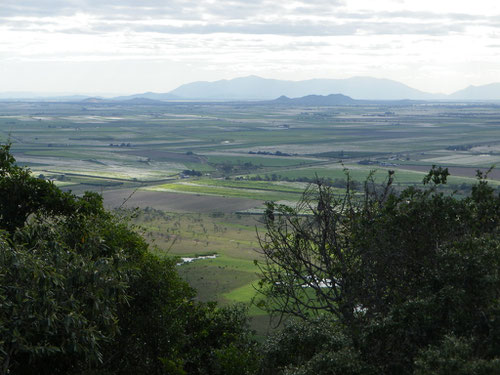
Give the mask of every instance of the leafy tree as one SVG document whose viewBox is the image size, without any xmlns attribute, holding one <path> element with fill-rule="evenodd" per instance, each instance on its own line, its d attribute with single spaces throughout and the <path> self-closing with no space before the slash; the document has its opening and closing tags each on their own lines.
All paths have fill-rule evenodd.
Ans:
<svg viewBox="0 0 500 375">
<path fill-rule="evenodd" d="M 431 354 L 422 352 L 431 346 L 435 353 L 448 335 L 467 342 L 471 351 L 471 361 L 495 361 L 500 355 L 500 304 L 500 243 L 498 239 L 500 218 L 500 197 L 488 184 L 483 173 L 467 198 L 461 199 L 438 192 L 438 186 L 446 181 L 448 170 L 434 167 L 424 181 L 426 188 L 410 187 L 398 193 L 392 189 L 393 172 L 389 172 L 385 186 L 379 187 L 369 180 L 361 197 L 347 187 L 347 193 L 339 198 L 329 186 L 319 181 L 308 190 L 296 209 L 269 203 L 265 214 L 266 234 L 259 237 L 265 261 L 261 266 L 262 275 L 261 290 L 264 297 L 260 304 L 271 312 L 293 315 L 307 321 L 313 316 L 327 316 L 350 340 L 350 352 L 359 353 L 361 361 L 375 367 L 380 374 L 411 374 L 415 367 L 415 358 L 430 358 Z M 329 355 L 313 359 L 316 364 L 328 361 Z M 316 368 L 311 361 L 306 367 L 312 370 Z"/>
<path fill-rule="evenodd" d="M 0 346 L 0 360 L 3 365 L 2 374 L 11 370 L 16 374 L 32 373 L 35 367 L 38 374 L 56 374 L 92 368 L 102 361 L 102 345 L 111 341 L 119 328 L 117 322 L 117 305 L 127 300 L 127 274 L 124 269 L 125 255 L 119 251 L 111 252 L 101 239 L 79 237 L 84 241 L 94 242 L 91 253 L 83 251 L 77 252 L 61 237 L 62 226 L 56 223 L 44 223 L 36 222 L 17 230 L 13 236 L 8 236 L 5 231 L 0 238 Z"/>
<path fill-rule="evenodd" d="M 219 309 L 214 302 L 198 306 L 194 310 L 195 315 L 190 321 L 187 333 L 187 339 L 183 349 L 186 353 L 186 361 L 185 368 L 188 374 L 238 375 L 246 375 L 253 374 L 257 368 L 257 347 L 251 330 L 249 328 L 244 306 L 236 306 Z"/>
<path fill-rule="evenodd" d="M 174 260 L 159 258 L 150 253 L 144 239 L 130 229 L 126 222 L 106 211 L 98 194 L 86 193 L 81 197 L 62 192 L 50 182 L 34 178 L 29 169 L 16 166 L 8 145 L 0 147 L 0 374 L 27 374 L 199 374 L 237 373 L 232 364 L 240 363 L 240 373 L 254 371 L 255 346 L 243 312 L 237 308 L 220 309 L 213 305 L 194 302 L 194 292 L 176 273 Z"/>
<path fill-rule="evenodd" d="M 342 327 L 325 317 L 303 321 L 286 320 L 284 328 L 268 338 L 262 347 L 262 361 L 261 366 L 263 375 L 286 374 L 292 375 L 307 374 L 330 374 L 334 375 L 367 374 L 375 374 L 374 370 L 362 360 L 359 352 L 353 346 L 351 339 L 342 331 Z"/>
<path fill-rule="evenodd" d="M 194 291 L 179 277 L 175 270 L 175 262 L 171 259 L 161 259 L 146 252 L 135 265 L 136 269 L 132 271 L 129 277 L 129 301 L 118 306 L 119 331 L 114 340 L 105 347 L 105 359 L 102 367 L 113 373 L 128 374 L 162 374 L 167 367 L 172 373 L 183 374 L 183 354 L 180 350 L 186 339 L 185 331 L 192 317 Z"/>
<path fill-rule="evenodd" d="M 0 145 L 0 228 L 3 228 L 12 233 L 15 229 L 23 226 L 29 216 L 37 212 L 42 212 L 48 215 L 64 214 L 68 214 L 75 211 L 74 203 L 75 203 L 74 197 L 68 193 L 63 193 L 51 182 L 36 178 L 31 175 L 31 171 L 27 168 L 20 167 L 15 164 L 15 159 L 10 152 L 11 144 Z"/>
<path fill-rule="evenodd" d="M 480 359 L 475 356 L 473 347 L 474 345 L 470 339 L 464 338 L 460 339 L 454 336 L 446 336 L 440 345 L 434 346 L 424 350 L 420 353 L 415 362 L 415 375 L 425 375 L 429 374 L 444 375 L 466 375 L 495 374 L 500 373 L 500 359 L 496 358 L 492 359 Z"/>
</svg>

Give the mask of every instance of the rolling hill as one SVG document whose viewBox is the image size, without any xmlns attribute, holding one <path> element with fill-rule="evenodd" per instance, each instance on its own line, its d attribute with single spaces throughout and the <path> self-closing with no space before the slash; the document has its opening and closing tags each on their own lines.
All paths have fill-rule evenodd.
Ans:
<svg viewBox="0 0 500 375">
<path fill-rule="evenodd" d="M 475 101 L 486 100 L 500 100 L 500 83 L 493 83 L 489 84 L 480 86 L 470 86 L 462 90 L 460 90 L 450 95 L 449 94 L 449 98 L 455 100 L 471 100 Z"/>
</svg>

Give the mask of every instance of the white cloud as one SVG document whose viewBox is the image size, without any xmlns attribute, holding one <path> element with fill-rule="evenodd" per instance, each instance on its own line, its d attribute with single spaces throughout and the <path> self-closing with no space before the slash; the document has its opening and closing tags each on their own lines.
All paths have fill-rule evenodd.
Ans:
<svg viewBox="0 0 500 375">
<path fill-rule="evenodd" d="M 39 62 L 52 78 L 57 91 L 80 91 L 75 83 L 87 85 L 92 82 L 97 91 L 131 91 L 150 90 L 167 91 L 180 83 L 179 78 L 199 77 L 207 80 L 253 74 L 271 77 L 298 79 L 320 77 L 340 78 L 356 75 L 369 75 L 397 79 L 423 90 L 450 91 L 471 83 L 478 84 L 500 79 L 494 62 L 497 57 L 500 32 L 500 10 L 496 0 L 477 0 L 473 3 L 444 0 L 353 0 L 345 1 L 319 0 L 280 2 L 268 0 L 202 0 L 196 1 L 162 0 L 2 0 L 0 4 L 0 72 L 5 89 L 12 90 L 30 83 L 19 74 L 14 74 L 16 62 L 21 66 L 35 66 Z M 87 75 L 91 65 L 94 72 L 87 80 L 75 81 L 61 78 L 60 68 L 54 69 L 61 63 L 71 64 Z M 134 79 L 127 77 L 119 84 L 107 78 L 111 71 L 127 71 L 134 61 L 136 68 Z M 167 73 L 161 68 L 162 64 L 171 70 Z"/>
</svg>

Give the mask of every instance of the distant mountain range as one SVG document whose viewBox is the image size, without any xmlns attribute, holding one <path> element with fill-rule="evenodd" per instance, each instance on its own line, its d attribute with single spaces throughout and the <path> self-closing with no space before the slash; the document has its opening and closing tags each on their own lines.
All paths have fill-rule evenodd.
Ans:
<svg viewBox="0 0 500 375">
<path fill-rule="evenodd" d="M 156 102 L 193 100 L 200 101 L 212 101 L 217 100 L 240 101 L 246 100 L 261 101 L 275 100 L 289 101 L 293 98 L 301 98 L 302 103 L 308 100 L 316 102 L 321 101 L 331 102 L 341 98 L 329 97 L 333 94 L 341 94 L 351 100 L 431 100 L 500 101 L 500 82 L 481 86 L 471 86 L 449 95 L 429 93 L 414 89 L 402 83 L 392 80 L 367 77 L 356 77 L 344 79 L 315 79 L 299 81 L 291 81 L 261 78 L 256 76 L 249 76 L 227 80 L 222 80 L 211 82 L 194 82 L 182 85 L 167 93 L 156 93 L 150 92 L 104 99 L 99 97 L 90 99 L 96 101 L 104 103 L 115 102 L 127 102 L 131 104 L 152 104 Z M 29 93 L 22 93 L 17 98 L 21 100 L 73 101 L 90 100 L 89 97 L 79 95 L 54 97 L 35 95 L 29 99 Z M 15 99 L 15 93 L 0 93 L 0 100 Z"/>
<path fill-rule="evenodd" d="M 254 76 L 211 82 L 195 82 L 183 85 L 169 93 L 183 98 L 211 100 L 217 99 L 222 100 L 267 100 L 276 98 L 282 95 L 293 98 L 311 95 L 319 95 L 342 94 L 355 99 L 374 100 L 399 100 L 403 99 L 422 100 L 442 99 L 447 96 L 426 93 L 409 87 L 396 81 L 366 77 L 356 77 L 345 79 L 315 79 L 300 81 L 288 81 L 262 78 Z"/>
</svg>

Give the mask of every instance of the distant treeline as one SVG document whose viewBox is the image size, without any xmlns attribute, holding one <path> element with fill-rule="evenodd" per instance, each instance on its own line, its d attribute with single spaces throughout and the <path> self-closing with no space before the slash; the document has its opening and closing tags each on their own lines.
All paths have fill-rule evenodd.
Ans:
<svg viewBox="0 0 500 375">
<path fill-rule="evenodd" d="M 187 169 L 182 171 L 182 174 L 188 176 L 198 176 L 196 177 L 202 176 L 202 172 L 194 170 L 195 169 L 188 170 L 190 169 Z"/>
<path fill-rule="evenodd" d="M 253 151 L 249 151 L 248 154 L 266 155 L 281 156 L 286 156 L 284 157 L 292 156 L 296 156 L 297 154 L 284 153 L 280 151 L 273 152 L 263 151 L 256 151 L 258 152 Z"/>
</svg>

